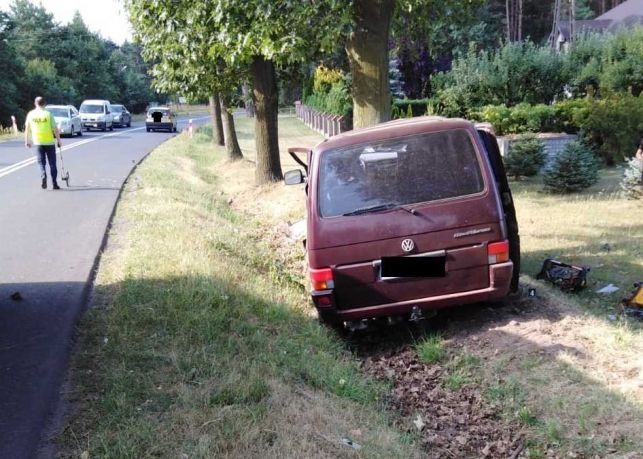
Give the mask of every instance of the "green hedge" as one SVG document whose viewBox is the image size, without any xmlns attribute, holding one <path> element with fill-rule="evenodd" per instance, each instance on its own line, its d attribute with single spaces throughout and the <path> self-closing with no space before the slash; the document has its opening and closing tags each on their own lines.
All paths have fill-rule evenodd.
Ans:
<svg viewBox="0 0 643 459">
<path fill-rule="evenodd" d="M 313 107 L 321 111 L 335 115 L 339 115 L 348 118 L 352 118 L 352 100 L 349 86 L 343 82 L 333 84 L 328 92 L 314 92 L 305 98 L 304 103 L 308 106 Z"/>
<path fill-rule="evenodd" d="M 492 123 L 497 135 L 515 134 L 529 132 L 561 132 L 573 134 L 578 133 L 588 145 L 603 158 L 608 165 L 632 156 L 643 131 L 643 93 L 637 97 L 630 93 L 615 93 L 600 99 L 587 98 L 567 100 L 551 105 L 539 104 L 535 105 L 519 104 L 514 107 L 507 107 L 503 105 L 490 105 L 470 111 L 467 115 L 471 120 Z"/>
</svg>

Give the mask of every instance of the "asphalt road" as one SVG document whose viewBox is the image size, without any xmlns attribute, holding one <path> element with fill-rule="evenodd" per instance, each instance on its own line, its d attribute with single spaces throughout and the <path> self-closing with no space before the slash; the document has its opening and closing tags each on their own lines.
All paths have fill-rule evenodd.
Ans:
<svg viewBox="0 0 643 459">
<path fill-rule="evenodd" d="M 34 159 L 35 149 L 27 150 L 21 141 L 0 143 L 0 459 L 15 459 L 52 456 L 52 451 L 47 447 L 46 434 L 56 420 L 61 385 L 64 380 L 76 323 L 86 305 L 96 259 L 121 188 L 130 171 L 153 149 L 174 134 L 158 132 L 147 133 L 142 123 L 133 123 L 131 128 L 115 129 L 112 133 L 92 132 L 73 139 L 63 139 L 63 157 L 71 178 L 69 188 L 59 177 L 60 190 L 52 190 L 50 179 L 46 190 L 40 189 L 40 171 Z M 17 301 L 10 297 L 18 291 L 22 299 Z M 195 118 L 195 124 L 204 122 L 204 117 Z M 179 123 L 179 131 L 185 124 L 185 120 Z M 58 160 L 59 176 L 62 167 Z"/>
</svg>

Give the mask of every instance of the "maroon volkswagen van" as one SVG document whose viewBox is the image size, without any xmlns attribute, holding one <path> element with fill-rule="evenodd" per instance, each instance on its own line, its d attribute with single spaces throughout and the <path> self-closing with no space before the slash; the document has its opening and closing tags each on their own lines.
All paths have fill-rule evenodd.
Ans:
<svg viewBox="0 0 643 459">
<path fill-rule="evenodd" d="M 502 299 L 518 286 L 519 246 L 518 229 L 511 195 L 495 137 L 466 120 L 424 117 L 390 122 L 342 134 L 322 142 L 312 149 L 293 148 L 288 151 L 303 167 L 305 174 L 300 170 L 289 171 L 285 176 L 286 184 L 306 183 L 307 209 L 307 239 L 305 243 L 308 260 L 312 299 L 323 321 L 336 323 L 385 316 L 410 315 L 419 311 Z"/>
</svg>

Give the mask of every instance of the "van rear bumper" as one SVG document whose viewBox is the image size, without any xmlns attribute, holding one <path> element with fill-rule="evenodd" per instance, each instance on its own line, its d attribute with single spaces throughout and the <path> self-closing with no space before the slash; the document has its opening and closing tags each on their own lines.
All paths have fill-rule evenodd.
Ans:
<svg viewBox="0 0 643 459">
<path fill-rule="evenodd" d="M 415 306 L 423 310 L 444 308 L 479 302 L 499 300 L 507 296 L 509 292 L 513 269 L 513 263 L 510 261 L 489 266 L 489 287 L 481 289 L 428 297 L 351 309 L 336 309 L 335 311 L 338 317 L 343 320 L 352 320 L 385 316 L 390 316 L 410 314 Z"/>
</svg>

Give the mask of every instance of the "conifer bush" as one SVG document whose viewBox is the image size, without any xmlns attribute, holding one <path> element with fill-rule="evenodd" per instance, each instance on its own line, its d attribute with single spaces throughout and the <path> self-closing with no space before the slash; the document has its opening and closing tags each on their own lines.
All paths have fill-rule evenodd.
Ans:
<svg viewBox="0 0 643 459">
<path fill-rule="evenodd" d="M 636 158 L 631 158 L 627 163 L 623 178 L 621 182 L 621 187 L 627 197 L 631 199 L 643 199 L 643 161 Z"/>
<path fill-rule="evenodd" d="M 577 141 L 574 141 L 567 144 L 565 148 L 553 161 L 550 167 L 544 175 L 544 186 L 546 191 L 553 193 L 566 193 L 575 192 L 589 187 L 598 181 L 600 162 L 585 144 Z"/>
<path fill-rule="evenodd" d="M 509 151 L 505 159 L 505 167 L 508 175 L 512 176 L 518 179 L 522 176 L 533 176 L 538 173 L 545 163 L 546 159 L 546 155 L 543 142 L 534 135 L 527 135 L 514 141 L 510 145 Z"/>
</svg>

